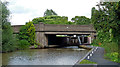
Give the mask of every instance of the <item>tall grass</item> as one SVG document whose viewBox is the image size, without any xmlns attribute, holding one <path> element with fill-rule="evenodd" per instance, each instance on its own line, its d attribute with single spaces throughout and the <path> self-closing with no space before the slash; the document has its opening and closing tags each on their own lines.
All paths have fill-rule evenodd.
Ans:
<svg viewBox="0 0 120 67">
<path fill-rule="evenodd" d="M 108 53 L 114 52 L 118 52 L 118 44 L 114 42 L 109 42 L 111 43 L 104 43 L 101 45 L 99 46 L 105 48 L 105 52 Z"/>
</svg>

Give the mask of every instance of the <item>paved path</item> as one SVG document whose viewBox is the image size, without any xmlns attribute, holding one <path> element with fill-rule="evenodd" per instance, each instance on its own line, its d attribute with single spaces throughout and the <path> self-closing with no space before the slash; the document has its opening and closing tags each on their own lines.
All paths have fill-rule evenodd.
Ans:
<svg viewBox="0 0 120 67">
<path fill-rule="evenodd" d="M 118 67 L 118 63 L 117 63 L 104 59 L 104 48 L 98 47 L 98 49 L 94 52 L 92 56 L 91 55 L 89 60 L 97 63 L 97 67 L 114 67 Z M 86 58 L 87 60 L 87 57 Z M 101 66 L 99 66 L 99 65 L 100 65 Z"/>
</svg>

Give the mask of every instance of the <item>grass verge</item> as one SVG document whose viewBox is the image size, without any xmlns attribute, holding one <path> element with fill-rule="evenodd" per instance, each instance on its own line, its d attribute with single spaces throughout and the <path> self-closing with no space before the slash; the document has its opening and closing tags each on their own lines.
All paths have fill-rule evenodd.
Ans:
<svg viewBox="0 0 120 67">
<path fill-rule="evenodd" d="M 97 63 L 87 60 L 83 60 L 79 63 L 82 64 L 97 64 Z"/>
</svg>

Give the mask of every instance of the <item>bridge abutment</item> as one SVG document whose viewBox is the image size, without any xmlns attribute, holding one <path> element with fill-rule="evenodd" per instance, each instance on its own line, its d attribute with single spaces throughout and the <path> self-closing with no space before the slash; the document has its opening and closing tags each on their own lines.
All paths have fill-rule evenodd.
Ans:
<svg viewBox="0 0 120 67">
<path fill-rule="evenodd" d="M 36 32 L 36 41 L 45 47 L 46 46 L 48 46 L 48 41 L 47 36 L 43 33 L 45 32 Z"/>
</svg>

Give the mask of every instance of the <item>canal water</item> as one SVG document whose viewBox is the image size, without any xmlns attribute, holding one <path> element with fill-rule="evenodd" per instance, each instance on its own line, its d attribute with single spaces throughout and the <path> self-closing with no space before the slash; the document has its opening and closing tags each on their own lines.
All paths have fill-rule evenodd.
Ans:
<svg viewBox="0 0 120 67">
<path fill-rule="evenodd" d="M 89 50 L 84 49 L 80 48 L 48 48 L 46 49 L 35 49 L 23 50 L 19 50 L 14 52 L 8 53 L 3 53 L 2 56 L 2 64 L 5 65 L 73 65 L 79 60 L 86 55 L 86 54 Z"/>
</svg>

